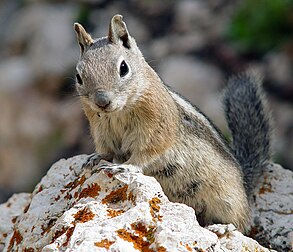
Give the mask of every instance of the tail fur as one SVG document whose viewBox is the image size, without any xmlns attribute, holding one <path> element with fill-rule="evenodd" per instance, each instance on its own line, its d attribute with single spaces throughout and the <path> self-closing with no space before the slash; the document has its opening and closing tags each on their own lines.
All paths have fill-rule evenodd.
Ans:
<svg viewBox="0 0 293 252">
<path fill-rule="evenodd" d="M 254 74 L 244 73 L 229 79 L 227 86 L 224 92 L 223 99 L 224 108 L 229 128 L 231 131 L 233 140 L 232 147 L 233 151 L 243 170 L 245 185 L 248 196 L 250 196 L 253 188 L 254 188 L 259 177 L 262 173 L 270 158 L 271 154 L 270 141 L 271 129 L 269 112 L 266 106 L 266 101 L 261 85 L 263 81 Z"/>
</svg>

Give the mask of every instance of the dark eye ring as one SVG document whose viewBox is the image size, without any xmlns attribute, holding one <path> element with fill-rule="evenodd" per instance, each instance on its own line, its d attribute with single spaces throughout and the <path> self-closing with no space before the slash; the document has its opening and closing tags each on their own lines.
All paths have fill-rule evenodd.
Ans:
<svg viewBox="0 0 293 252">
<path fill-rule="evenodd" d="M 123 60 L 120 65 L 120 77 L 123 77 L 127 75 L 129 71 L 129 68 L 126 62 Z"/>
<path fill-rule="evenodd" d="M 79 74 L 76 74 L 76 79 L 78 84 L 79 83 L 81 86 L 83 83 L 83 82 Z"/>
</svg>

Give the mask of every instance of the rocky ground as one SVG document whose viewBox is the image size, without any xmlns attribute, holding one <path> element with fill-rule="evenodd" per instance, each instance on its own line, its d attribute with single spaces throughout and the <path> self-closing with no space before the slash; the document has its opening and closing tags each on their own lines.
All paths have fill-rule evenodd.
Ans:
<svg viewBox="0 0 293 252">
<path fill-rule="evenodd" d="M 237 231 L 232 224 L 225 225 L 217 224 L 203 228 L 198 223 L 193 209 L 183 204 L 170 202 L 164 194 L 160 185 L 153 177 L 145 176 L 137 171 L 139 167 L 133 167 L 131 171 L 114 174 L 101 170 L 97 166 L 93 169 L 82 169 L 82 164 L 86 161 L 87 155 L 79 155 L 66 160 L 63 159 L 55 163 L 37 185 L 32 193 L 14 195 L 8 202 L 0 205 L 0 209 L 2 220 L 0 224 L 0 250 L 5 252 L 16 251 L 41 251 L 45 252 L 72 251 L 150 251 L 164 252 L 169 251 L 210 251 L 219 252 L 258 251 L 269 252 L 271 248 L 281 251 L 292 251 L 293 233 L 292 203 L 293 197 L 292 185 L 293 179 L 293 172 L 273 164 L 269 165 L 265 171 L 264 178 L 255 189 L 254 200 L 252 204 L 253 215 L 250 236 L 259 241 L 259 243 Z"/>
<path fill-rule="evenodd" d="M 269 96 L 269 104 L 273 113 L 275 129 L 274 142 L 275 158 L 286 168 L 293 168 L 293 154 L 292 63 L 292 44 L 258 55 L 242 55 L 225 36 L 225 32 L 237 7 L 238 1 L 221 0 L 209 1 L 184 0 L 146 1 L 131 0 L 123 1 L 88 0 L 82 1 L 15 1 L 5 0 L 0 3 L 0 60 L 0 202 L 6 200 L 15 191 L 30 191 L 52 163 L 62 157 L 67 157 L 82 153 L 91 153 L 93 148 L 89 135 L 87 123 L 82 113 L 78 99 L 74 94 L 74 66 L 79 56 L 79 50 L 72 27 L 75 21 L 82 23 L 95 36 L 106 36 L 109 21 L 113 14 L 121 13 L 128 25 L 130 34 L 135 37 L 149 64 L 155 68 L 166 83 L 187 97 L 213 119 L 226 135 L 228 134 L 220 103 L 220 91 L 227 77 L 251 66 L 263 73 L 265 77 L 264 84 Z"/>
</svg>

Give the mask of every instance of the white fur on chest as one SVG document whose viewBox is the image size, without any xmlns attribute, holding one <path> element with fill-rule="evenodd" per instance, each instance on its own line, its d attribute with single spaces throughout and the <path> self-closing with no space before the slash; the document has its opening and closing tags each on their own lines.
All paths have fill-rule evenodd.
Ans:
<svg viewBox="0 0 293 252">
<path fill-rule="evenodd" d="M 110 114 L 102 114 L 97 123 L 93 132 L 94 137 L 96 145 L 102 145 L 100 149 L 105 149 L 110 151 L 114 153 L 117 159 L 121 156 L 128 156 L 132 153 L 135 148 L 137 137 L 135 137 L 137 130 L 135 126 L 134 119 L 124 114 L 118 113 L 112 113 Z"/>
</svg>

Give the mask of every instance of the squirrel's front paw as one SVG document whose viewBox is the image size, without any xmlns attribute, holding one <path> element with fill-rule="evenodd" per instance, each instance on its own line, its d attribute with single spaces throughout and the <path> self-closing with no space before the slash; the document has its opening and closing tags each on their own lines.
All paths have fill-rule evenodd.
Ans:
<svg viewBox="0 0 293 252">
<path fill-rule="evenodd" d="M 99 164 L 101 160 L 105 160 L 106 161 L 111 162 L 113 158 L 113 155 L 111 154 L 104 154 L 94 153 L 90 155 L 89 155 L 86 161 L 82 166 L 82 168 L 89 167 L 91 168 Z"/>
<path fill-rule="evenodd" d="M 92 153 L 94 154 L 89 155 L 87 159 L 83 165 L 82 164 L 82 168 L 89 167 L 94 167 L 94 166 L 99 164 L 99 163 L 103 158 L 103 156 L 99 154 L 95 153 Z"/>
<path fill-rule="evenodd" d="M 108 164 L 103 164 L 98 166 L 99 169 L 104 170 L 104 171 L 113 175 L 120 174 L 118 173 L 133 172 L 141 172 L 135 166 L 126 164 L 112 164 L 106 163 Z"/>
</svg>

